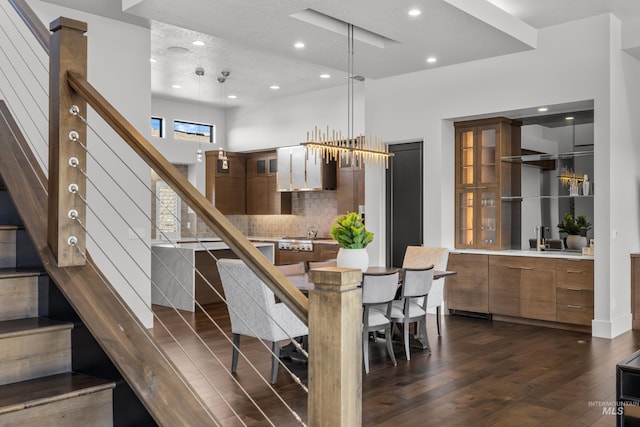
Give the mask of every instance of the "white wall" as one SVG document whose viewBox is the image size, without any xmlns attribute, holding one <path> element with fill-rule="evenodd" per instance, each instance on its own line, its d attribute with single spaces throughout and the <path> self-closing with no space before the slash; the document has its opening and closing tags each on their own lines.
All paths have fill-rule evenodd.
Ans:
<svg viewBox="0 0 640 427">
<path fill-rule="evenodd" d="M 212 107 L 203 103 L 197 104 L 154 97 L 151 104 L 152 115 L 165 119 L 165 138 L 151 137 L 150 140 L 159 151 L 171 162 L 175 164 L 184 164 L 189 166 L 189 179 L 204 195 L 205 189 L 205 162 L 196 163 L 196 152 L 199 146 L 204 151 L 216 150 L 220 148 L 227 149 L 226 136 L 225 109 Z M 173 120 L 196 122 L 215 125 L 216 139 L 216 144 L 200 144 L 191 141 L 177 140 L 173 138 Z"/>
<path fill-rule="evenodd" d="M 96 160 L 88 158 L 87 170 L 91 180 L 95 185 L 88 183 L 87 197 L 89 208 L 99 215 L 88 212 L 87 224 L 90 234 L 87 245 L 89 252 L 105 274 L 146 327 L 152 327 L 150 276 L 150 254 L 147 248 L 150 234 L 150 222 L 149 217 L 151 196 L 147 187 L 150 183 L 150 170 L 92 110 L 87 115 L 92 130 L 88 129 L 87 142 L 89 150 Z M 60 15 L 88 23 L 88 80 L 95 87 L 144 135 L 150 135 L 149 119 L 151 114 L 149 53 L 150 49 L 150 33 L 148 29 L 34 0 L 28 2 L 46 26 Z M 125 197 L 100 166 L 104 167 L 131 196 L 131 201 Z M 128 238 L 129 229 L 141 230 L 144 240 Z M 107 149 L 107 145 L 113 148 L 117 154 L 126 160 L 132 173 Z M 92 242 L 93 238 L 100 242 L 100 248 Z M 123 245 L 131 257 L 121 249 Z M 114 202 L 115 207 L 111 207 L 108 202 Z M 126 217 L 127 224 L 119 215 Z"/>
<path fill-rule="evenodd" d="M 619 50 L 619 22 L 609 14 L 540 30 L 537 49 L 525 52 L 377 80 L 368 80 L 366 86 L 366 131 L 389 141 L 424 140 L 424 241 L 426 245 L 454 247 L 454 138 L 453 121 L 457 118 L 491 114 L 531 107 L 589 100 L 594 100 L 595 176 L 597 180 L 594 218 L 596 247 L 595 276 L 596 285 L 594 336 L 612 337 L 630 328 L 629 277 L 629 252 L 639 249 L 637 188 L 638 184 L 637 149 L 632 143 L 638 134 L 638 123 L 630 119 L 640 111 L 638 62 Z M 335 111 L 340 102 L 328 91 L 294 97 L 263 105 L 237 110 L 228 116 L 229 142 L 234 149 L 252 149 L 297 143 L 311 124 L 320 124 L 329 117 L 339 118 Z M 367 222 L 377 239 L 368 248 L 372 263 L 383 265 L 385 258 L 383 172 L 369 166 L 367 170 L 366 195 Z M 613 224 L 622 231 L 615 240 L 611 232 Z"/>
</svg>

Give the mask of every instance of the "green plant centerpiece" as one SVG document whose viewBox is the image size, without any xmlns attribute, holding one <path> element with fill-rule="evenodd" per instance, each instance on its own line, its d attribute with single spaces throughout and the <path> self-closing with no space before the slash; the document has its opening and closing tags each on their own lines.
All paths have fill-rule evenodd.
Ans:
<svg viewBox="0 0 640 427">
<path fill-rule="evenodd" d="M 584 215 L 581 215 L 576 218 L 570 214 L 566 214 L 563 221 L 559 223 L 557 227 L 562 231 L 567 233 L 569 235 L 566 240 L 566 247 L 571 250 L 580 250 L 587 246 L 586 232 L 591 228 L 591 224 Z"/>
<path fill-rule="evenodd" d="M 363 272 L 367 270 L 369 262 L 368 254 L 365 248 L 369 243 L 373 241 L 373 233 L 366 229 L 362 218 L 357 212 L 349 212 L 337 217 L 334 224 L 331 229 L 330 234 L 338 243 L 341 247 L 337 255 L 337 266 L 345 268 L 356 268 L 362 270 Z"/>
<path fill-rule="evenodd" d="M 556 226 L 562 231 L 570 235 L 586 235 L 587 230 L 591 229 L 592 225 L 583 214 L 575 218 L 570 214 L 566 214 L 563 221 Z"/>
<path fill-rule="evenodd" d="M 373 233 L 366 230 L 362 217 L 357 212 L 349 212 L 345 214 L 340 215 L 336 218 L 335 223 L 332 227 L 330 233 L 332 237 L 336 240 L 341 247 L 349 249 L 361 249 L 366 247 L 373 239 Z"/>
</svg>

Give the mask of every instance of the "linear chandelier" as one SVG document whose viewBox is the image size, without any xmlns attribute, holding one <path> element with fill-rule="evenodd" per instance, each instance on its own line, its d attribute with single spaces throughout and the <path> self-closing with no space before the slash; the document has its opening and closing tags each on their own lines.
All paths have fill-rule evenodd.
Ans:
<svg viewBox="0 0 640 427">
<path fill-rule="evenodd" d="M 381 138 L 362 135 L 354 136 L 354 80 L 365 80 L 360 76 L 354 76 L 353 67 L 354 25 L 347 22 L 348 50 L 347 120 L 348 124 L 346 137 L 342 137 L 342 132 L 334 130 L 330 133 L 328 126 L 325 132 L 319 131 L 317 125 L 313 131 L 307 133 L 306 142 L 302 143 L 307 149 L 307 158 L 310 152 L 316 155 L 320 154 L 323 160 L 328 161 L 332 159 L 338 161 L 339 167 L 344 163 L 361 167 L 365 162 L 372 162 L 389 167 L 389 158 L 395 155 L 388 150 L 388 145 L 383 143 Z"/>
</svg>

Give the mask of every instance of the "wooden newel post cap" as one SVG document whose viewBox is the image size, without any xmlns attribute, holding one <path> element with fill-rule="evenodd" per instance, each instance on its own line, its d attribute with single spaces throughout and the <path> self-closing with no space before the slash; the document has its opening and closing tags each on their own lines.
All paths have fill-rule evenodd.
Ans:
<svg viewBox="0 0 640 427">
<path fill-rule="evenodd" d="M 86 22 L 81 21 L 65 17 L 59 17 L 50 23 L 50 31 L 55 32 L 63 28 L 66 28 L 82 32 L 83 33 L 87 32 L 88 27 Z"/>
<path fill-rule="evenodd" d="M 335 267 L 322 267 L 324 268 L 313 269 L 309 271 L 309 281 L 315 283 L 315 290 L 322 290 L 345 291 L 356 288 L 362 281 L 362 271 L 359 269 Z"/>
</svg>

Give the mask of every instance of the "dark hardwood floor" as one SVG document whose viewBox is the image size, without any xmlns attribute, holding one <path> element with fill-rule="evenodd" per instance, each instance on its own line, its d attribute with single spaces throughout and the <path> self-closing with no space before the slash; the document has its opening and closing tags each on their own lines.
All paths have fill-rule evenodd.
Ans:
<svg viewBox="0 0 640 427">
<path fill-rule="evenodd" d="M 434 315 L 429 315 L 429 334 L 432 352 L 412 349 L 412 361 L 406 361 L 401 341 L 394 344 L 398 366 L 394 367 L 388 358 L 383 340 L 370 344 L 370 375 L 363 375 L 363 425 L 372 426 L 615 426 L 615 417 L 607 413 L 615 399 L 615 364 L 640 348 L 640 331 L 630 331 L 612 340 L 592 338 L 591 334 L 457 316 L 444 316 L 442 338 L 436 336 Z M 202 312 L 182 312 L 213 350 L 220 362 L 216 361 L 171 309 L 154 306 L 155 312 L 172 331 L 215 386 L 247 425 L 268 425 L 263 416 L 242 393 L 225 372 L 230 366 L 231 346 Z M 224 425 L 242 425 L 216 392 L 156 321 L 154 334 Z M 248 391 L 276 426 L 293 426 L 299 424 L 281 402 L 271 393 L 267 384 L 260 380 L 242 358 L 235 377 Z M 281 367 L 274 389 L 306 421 L 306 395 Z M 266 350 L 254 339 L 243 337 L 241 347 L 263 375 L 269 378 L 270 360 Z M 206 307 L 208 313 L 228 332 L 229 324 L 225 305 L 212 304 Z M 286 360 L 286 365 L 306 382 L 306 365 L 299 361 Z"/>
</svg>

